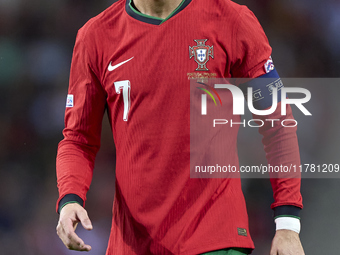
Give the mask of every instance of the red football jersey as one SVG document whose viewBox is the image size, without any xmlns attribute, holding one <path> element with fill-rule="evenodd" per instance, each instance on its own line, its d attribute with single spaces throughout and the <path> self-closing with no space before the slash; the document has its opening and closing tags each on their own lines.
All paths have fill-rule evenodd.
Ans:
<svg viewBox="0 0 340 255">
<path fill-rule="evenodd" d="M 251 11 L 228 0 L 184 0 L 168 19 L 162 20 L 138 13 L 128 0 L 119 0 L 102 13 L 88 22 L 78 33 L 73 55 L 65 120 L 64 138 L 59 145 L 57 159 L 57 177 L 60 196 L 58 202 L 67 194 L 75 194 L 84 201 L 91 182 L 95 157 L 100 145 L 101 126 L 104 113 L 107 109 L 116 148 L 116 190 L 113 208 L 112 228 L 106 255 L 117 254 L 196 254 L 229 247 L 254 248 L 248 229 L 248 217 L 239 179 L 190 179 L 190 102 L 189 87 L 191 78 L 203 77 L 212 78 L 227 77 L 257 77 L 265 73 L 264 65 L 271 54 L 271 48 L 259 23 Z M 263 129 L 264 141 L 269 161 L 287 160 L 298 165 L 299 161 L 295 129 L 290 129 L 284 134 Z M 301 207 L 300 179 L 284 180 L 272 180 L 275 202 L 272 206 L 289 205 Z M 190 54 L 189 48 L 200 43 L 214 48 L 206 64 L 200 66 Z M 270 141 L 280 136 L 284 142 L 279 146 L 273 145 Z M 293 157 L 286 151 L 282 153 L 282 145 L 292 148 Z"/>
</svg>

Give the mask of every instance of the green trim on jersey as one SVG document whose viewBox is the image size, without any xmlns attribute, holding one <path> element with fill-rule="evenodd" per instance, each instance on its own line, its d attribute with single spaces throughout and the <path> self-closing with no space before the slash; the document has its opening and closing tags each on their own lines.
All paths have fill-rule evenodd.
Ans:
<svg viewBox="0 0 340 255">
<path fill-rule="evenodd" d="M 162 22 L 165 21 L 161 18 L 155 17 L 150 15 L 144 14 L 134 8 L 131 3 L 133 1 L 131 0 L 130 0 L 129 5 L 132 11 L 138 15 L 148 18 L 159 20 L 161 20 Z"/>
<path fill-rule="evenodd" d="M 172 11 L 169 15 L 169 16 L 164 19 L 145 14 L 144 14 L 137 10 L 133 3 L 133 0 L 126 0 L 126 12 L 132 17 L 140 21 L 151 24 L 156 25 L 160 25 L 183 10 L 191 1 L 192 0 L 182 0 L 180 4 L 176 7 L 176 9 Z"/>
<path fill-rule="evenodd" d="M 279 215 L 275 217 L 273 218 L 275 219 L 283 217 L 286 217 L 295 218 L 300 220 L 300 217 L 293 215 Z"/>
<path fill-rule="evenodd" d="M 185 0 L 182 0 L 182 1 L 177 7 L 174 11 L 172 11 L 168 17 L 164 19 L 163 20 L 161 24 L 163 23 L 171 17 L 180 9 L 183 4 L 184 4 Z"/>
<path fill-rule="evenodd" d="M 228 248 L 230 249 L 225 249 L 213 251 L 201 254 L 202 255 L 248 255 L 250 251 L 248 249 L 242 248 Z"/>
<path fill-rule="evenodd" d="M 60 206 L 59 211 L 60 213 L 62 209 L 62 208 L 68 204 L 75 203 L 76 203 L 82 206 L 79 202 L 75 201 L 69 201 L 65 203 Z"/>
</svg>

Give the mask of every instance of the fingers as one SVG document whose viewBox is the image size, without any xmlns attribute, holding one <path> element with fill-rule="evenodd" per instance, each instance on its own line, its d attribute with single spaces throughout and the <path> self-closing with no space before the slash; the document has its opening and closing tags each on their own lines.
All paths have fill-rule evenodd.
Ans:
<svg viewBox="0 0 340 255">
<path fill-rule="evenodd" d="M 276 246 L 275 242 L 273 242 L 270 250 L 270 255 L 278 255 L 277 247 Z"/>
<path fill-rule="evenodd" d="M 277 251 L 272 249 L 270 252 L 270 255 L 278 255 Z"/>
<path fill-rule="evenodd" d="M 84 251 L 91 251 L 91 246 L 84 243 L 84 241 L 75 233 L 75 229 L 79 220 L 86 229 L 91 230 L 92 226 L 91 222 L 88 217 L 85 209 L 79 205 L 67 205 L 62 209 L 59 220 L 56 230 L 59 237 L 67 248 L 71 250 Z"/>
<path fill-rule="evenodd" d="M 91 246 L 85 244 L 83 240 L 80 238 L 78 236 L 75 232 L 73 226 L 72 220 L 68 220 L 63 222 L 59 222 L 59 223 L 57 227 L 57 233 L 60 238 L 63 242 L 66 247 L 71 250 L 83 251 L 87 251 L 91 250 Z"/>
<path fill-rule="evenodd" d="M 78 216 L 78 218 L 82 225 L 86 230 L 92 230 L 93 227 L 91 222 L 86 211 L 87 210 L 83 210 L 79 212 L 77 216 Z"/>
<path fill-rule="evenodd" d="M 271 248 L 270 253 L 270 255 L 305 255 L 304 251 L 299 238 L 299 235 L 293 231 L 289 230 L 278 230 L 275 235 L 273 239 Z"/>
</svg>

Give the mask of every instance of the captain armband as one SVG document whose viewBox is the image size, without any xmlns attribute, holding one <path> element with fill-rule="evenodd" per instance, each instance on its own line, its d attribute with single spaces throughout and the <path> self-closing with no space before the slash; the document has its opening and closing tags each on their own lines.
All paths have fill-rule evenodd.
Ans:
<svg viewBox="0 0 340 255">
<path fill-rule="evenodd" d="M 244 94 L 247 99 L 248 97 L 248 88 L 252 88 L 252 97 L 253 107 L 258 110 L 263 110 L 268 108 L 273 105 L 273 88 L 277 88 L 277 103 L 281 102 L 281 89 L 283 88 L 283 84 L 275 68 L 273 70 L 259 77 L 242 84 L 239 87 Z"/>
</svg>

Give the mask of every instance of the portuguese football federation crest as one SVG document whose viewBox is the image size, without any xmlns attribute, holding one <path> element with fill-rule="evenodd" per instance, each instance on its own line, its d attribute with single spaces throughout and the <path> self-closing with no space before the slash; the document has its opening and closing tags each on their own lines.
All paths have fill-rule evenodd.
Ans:
<svg viewBox="0 0 340 255">
<path fill-rule="evenodd" d="M 213 51 L 213 46 L 205 45 L 205 44 L 208 39 L 200 39 L 196 40 L 193 40 L 198 44 L 195 46 L 189 46 L 189 52 L 190 60 L 193 56 L 198 66 L 196 69 L 196 71 L 206 71 L 210 70 L 206 67 L 206 63 L 209 61 L 209 57 L 210 57 L 214 58 Z"/>
</svg>

